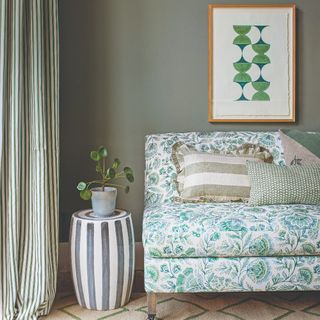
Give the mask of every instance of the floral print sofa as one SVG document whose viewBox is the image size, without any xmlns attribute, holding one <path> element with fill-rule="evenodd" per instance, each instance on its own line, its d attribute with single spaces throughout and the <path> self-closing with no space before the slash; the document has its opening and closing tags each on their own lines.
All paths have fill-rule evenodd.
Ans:
<svg viewBox="0 0 320 320">
<path fill-rule="evenodd" d="M 271 152 L 276 164 L 283 165 L 284 161 L 280 139 L 277 132 L 214 132 L 206 133 L 192 132 L 190 133 L 174 133 L 150 135 L 146 137 L 145 154 L 145 207 L 143 223 L 143 241 L 145 253 L 145 289 L 148 294 L 148 319 L 155 319 L 156 293 L 167 292 L 207 292 L 319 290 L 320 286 L 320 234 L 319 230 L 320 214 L 320 207 L 312 205 L 277 205 L 250 207 L 243 203 L 178 203 L 173 200 L 178 196 L 174 181 L 176 174 L 175 168 L 171 160 L 171 150 L 174 142 L 181 141 L 193 146 L 199 150 L 232 150 L 247 142 L 261 145 Z"/>
</svg>

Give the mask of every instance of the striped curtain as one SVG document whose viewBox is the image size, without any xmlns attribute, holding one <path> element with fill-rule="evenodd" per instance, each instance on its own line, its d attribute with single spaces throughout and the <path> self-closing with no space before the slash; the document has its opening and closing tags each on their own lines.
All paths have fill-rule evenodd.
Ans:
<svg viewBox="0 0 320 320">
<path fill-rule="evenodd" d="M 57 270 L 58 230 L 58 180 L 59 166 L 58 104 L 59 88 L 58 73 L 59 69 L 58 58 L 58 0 L 0 0 L 0 7 L 0 145 L 1 154 L 0 173 L 0 258 L 0 318 L 31 320 L 49 312 L 55 293 Z"/>
</svg>

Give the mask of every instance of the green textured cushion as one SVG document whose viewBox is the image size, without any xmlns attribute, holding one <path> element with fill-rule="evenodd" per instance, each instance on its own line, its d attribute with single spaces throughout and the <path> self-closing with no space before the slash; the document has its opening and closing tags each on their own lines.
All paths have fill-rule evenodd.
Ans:
<svg viewBox="0 0 320 320">
<path fill-rule="evenodd" d="M 296 165 L 290 166 L 279 166 L 271 164 L 259 163 L 248 161 L 247 166 L 248 173 L 251 185 L 249 205 L 287 204 L 297 203 L 306 204 L 320 204 L 320 165 L 317 164 L 313 164 L 301 166 Z"/>
</svg>

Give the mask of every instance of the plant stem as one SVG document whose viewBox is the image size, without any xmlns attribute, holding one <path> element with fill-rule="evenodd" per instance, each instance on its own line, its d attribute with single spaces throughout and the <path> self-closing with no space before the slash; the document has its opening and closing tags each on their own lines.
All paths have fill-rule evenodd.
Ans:
<svg viewBox="0 0 320 320">
<path fill-rule="evenodd" d="M 105 180 L 93 180 L 95 181 L 91 181 L 87 183 L 87 187 L 88 187 L 92 184 L 96 183 L 97 184 L 102 184 L 106 182 Z"/>
<path fill-rule="evenodd" d="M 117 184 L 107 183 L 112 179 L 105 179 L 101 180 L 97 180 L 91 181 L 87 183 L 87 187 L 90 187 L 91 185 L 97 183 L 95 184 L 100 184 L 104 187 L 103 188 L 106 186 L 112 186 L 116 187 L 125 188 L 125 186 Z"/>
<path fill-rule="evenodd" d="M 117 173 L 115 177 L 116 178 L 125 178 L 124 172 L 123 171 L 118 173 Z"/>
<path fill-rule="evenodd" d="M 102 172 L 103 183 L 102 186 L 102 191 L 104 191 L 105 185 L 105 177 L 104 179 L 105 173 L 105 158 L 103 158 L 102 161 L 102 169 L 103 167 Z"/>
<path fill-rule="evenodd" d="M 103 163 L 103 172 L 102 173 L 104 177 L 106 173 L 106 171 L 105 173 L 106 167 L 106 161 L 104 157 L 102 161 Z"/>
</svg>

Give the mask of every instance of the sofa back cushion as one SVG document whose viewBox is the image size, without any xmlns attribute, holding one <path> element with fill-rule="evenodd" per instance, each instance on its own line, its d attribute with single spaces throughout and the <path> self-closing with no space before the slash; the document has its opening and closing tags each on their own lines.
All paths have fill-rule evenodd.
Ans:
<svg viewBox="0 0 320 320">
<path fill-rule="evenodd" d="M 303 132 L 295 129 L 289 130 L 285 130 L 283 128 L 280 132 L 280 138 L 281 142 L 284 152 L 284 157 L 286 165 L 295 165 L 293 164 L 301 165 L 313 163 L 320 163 L 320 133 L 315 132 L 313 133 Z"/>
<path fill-rule="evenodd" d="M 218 150 L 228 152 L 236 149 L 246 143 L 258 144 L 271 152 L 274 164 L 284 164 L 282 149 L 278 132 L 239 132 L 234 131 L 230 132 L 199 132 L 177 133 L 154 134 L 146 136 L 145 151 L 145 206 L 154 205 L 171 202 L 178 196 L 175 182 L 176 178 L 176 170 L 171 158 L 172 151 L 172 147 L 176 142 L 180 141 L 193 147 L 197 150 L 202 151 Z"/>
</svg>

